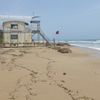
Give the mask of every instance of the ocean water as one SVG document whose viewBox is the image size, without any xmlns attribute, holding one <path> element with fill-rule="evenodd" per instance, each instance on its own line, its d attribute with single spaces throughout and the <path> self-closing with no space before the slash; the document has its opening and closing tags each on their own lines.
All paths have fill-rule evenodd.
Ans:
<svg viewBox="0 0 100 100">
<path fill-rule="evenodd" d="M 82 47 L 93 49 L 98 50 L 100 51 L 100 40 L 84 40 L 80 41 L 79 40 L 75 41 L 68 41 L 68 43 L 70 43 L 72 45 Z"/>
</svg>

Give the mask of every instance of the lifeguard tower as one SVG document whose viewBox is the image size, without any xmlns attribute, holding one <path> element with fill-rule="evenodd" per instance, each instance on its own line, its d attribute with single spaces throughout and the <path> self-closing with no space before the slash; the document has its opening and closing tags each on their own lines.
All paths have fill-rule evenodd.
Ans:
<svg viewBox="0 0 100 100">
<path fill-rule="evenodd" d="M 34 19 L 33 17 L 31 21 L 30 21 L 32 32 L 32 37 L 34 40 L 34 36 L 37 35 L 37 41 L 38 43 L 41 42 L 41 38 L 40 40 L 41 36 L 43 40 L 45 40 L 46 43 L 50 44 L 49 40 L 42 30 L 40 25 L 40 21 L 38 20 L 34 20 Z M 44 41 L 42 41 L 42 42 L 43 42 Z"/>
<path fill-rule="evenodd" d="M 30 16 L 6 16 L 0 15 L 0 20 L 3 19 L 4 19 L 3 23 L 2 24 L 3 29 L 2 32 L 3 36 L 3 40 L 2 42 L 3 46 L 8 47 L 12 47 L 27 46 L 33 46 L 33 42 L 38 43 L 36 42 L 40 43 L 41 39 L 39 38 L 42 38 L 45 43 L 50 45 L 49 39 L 46 36 L 41 29 L 40 24 L 40 20 L 37 20 L 35 19 L 39 17 L 37 16 L 32 16 L 34 17 Z M 37 40 L 34 39 L 34 36 L 37 35 Z M 6 22 L 5 20 L 6 18 Z"/>
</svg>

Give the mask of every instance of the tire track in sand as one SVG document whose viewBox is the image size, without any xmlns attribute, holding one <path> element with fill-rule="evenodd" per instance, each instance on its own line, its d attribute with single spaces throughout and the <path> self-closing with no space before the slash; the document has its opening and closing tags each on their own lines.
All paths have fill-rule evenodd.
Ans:
<svg viewBox="0 0 100 100">
<path fill-rule="evenodd" d="M 14 90 L 13 91 L 9 93 L 9 99 L 12 100 L 18 100 L 18 93 L 20 93 L 20 91 L 23 91 L 24 97 L 24 100 L 32 100 L 32 97 L 37 95 L 37 94 L 34 90 L 34 85 L 36 82 L 38 72 L 36 72 L 33 70 L 29 69 L 29 67 L 21 66 L 22 65 L 18 66 L 20 65 L 14 65 L 24 70 L 26 70 L 30 73 L 28 75 L 21 77 L 17 80 L 16 86 Z M 42 59 L 44 59 L 48 61 L 46 69 L 47 72 L 46 75 L 48 78 L 49 79 L 45 81 L 51 81 L 55 84 L 52 84 L 62 89 L 66 94 L 67 95 L 73 100 L 93 100 L 95 99 L 85 96 L 79 96 L 79 93 L 77 92 L 72 91 L 71 89 L 67 88 L 67 87 L 66 85 L 65 87 L 63 83 L 58 83 L 56 79 L 55 81 L 53 77 L 55 77 L 55 72 L 53 72 L 52 68 L 52 64 L 56 62 L 55 60 L 38 55 L 40 54 L 36 52 L 36 54 L 35 52 L 36 56 Z M 26 81 L 26 83 L 24 82 L 22 81 Z M 27 92 L 24 93 L 24 91 L 25 91 Z M 40 79 L 39 81 L 41 81 Z"/>
<path fill-rule="evenodd" d="M 55 85 L 62 89 L 68 96 L 71 96 L 69 97 L 73 100 L 95 100 L 93 98 L 85 96 L 79 96 L 79 92 L 78 91 L 74 91 L 70 89 L 65 86 L 64 85 L 64 84 L 59 83 L 55 80 L 54 80 L 53 76 L 54 78 L 55 72 L 52 71 L 52 64 L 56 62 L 55 60 L 41 56 L 37 53 L 36 55 L 40 58 L 47 60 L 48 62 L 46 69 L 47 71 L 46 75 L 48 78 L 48 80 L 51 80 L 54 84 L 55 82 Z"/>
</svg>

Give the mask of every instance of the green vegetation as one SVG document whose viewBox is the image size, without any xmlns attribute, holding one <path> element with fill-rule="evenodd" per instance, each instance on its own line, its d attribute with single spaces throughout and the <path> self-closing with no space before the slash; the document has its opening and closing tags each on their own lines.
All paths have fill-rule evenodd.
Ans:
<svg viewBox="0 0 100 100">
<path fill-rule="evenodd" d="M 3 43 L 3 33 L 4 32 L 0 31 L 0 43 Z"/>
<path fill-rule="evenodd" d="M 3 43 L 3 39 L 0 35 L 0 43 Z"/>
</svg>

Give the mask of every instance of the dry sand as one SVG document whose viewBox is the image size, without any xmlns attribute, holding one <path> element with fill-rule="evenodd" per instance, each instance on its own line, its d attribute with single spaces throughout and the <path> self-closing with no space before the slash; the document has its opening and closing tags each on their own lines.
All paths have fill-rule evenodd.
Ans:
<svg viewBox="0 0 100 100">
<path fill-rule="evenodd" d="M 81 51 L 79 48 L 71 47 L 73 53 L 69 54 L 64 54 L 60 53 L 55 50 L 49 48 L 41 47 L 35 47 L 33 48 L 0 48 L 0 100 L 100 100 L 100 59 L 92 56 L 91 57 L 91 53 L 88 53 L 84 51 Z"/>
</svg>

